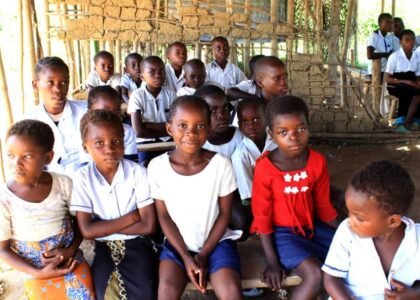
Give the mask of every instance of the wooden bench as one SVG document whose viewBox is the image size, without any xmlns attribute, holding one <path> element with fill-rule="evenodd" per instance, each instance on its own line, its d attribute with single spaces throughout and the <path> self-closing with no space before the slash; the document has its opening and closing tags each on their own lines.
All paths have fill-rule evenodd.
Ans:
<svg viewBox="0 0 420 300">
<path fill-rule="evenodd" d="M 158 143 L 141 144 L 137 144 L 137 149 L 138 151 L 147 152 L 162 151 L 167 150 L 171 150 L 175 148 L 175 143 L 173 142 L 156 142 Z"/>
<path fill-rule="evenodd" d="M 241 270 L 242 274 L 241 283 L 243 289 L 256 288 L 266 288 L 269 286 L 260 280 L 261 273 L 265 270 L 266 264 L 263 252 L 260 241 L 256 238 L 251 237 L 251 238 L 244 242 L 238 242 L 238 249 L 241 259 Z M 299 285 L 302 279 L 297 275 L 291 274 L 284 279 L 283 284 L 284 287 L 289 287 Z M 192 283 L 188 283 L 188 284 L 185 290 L 196 290 Z M 213 289 L 209 282 L 206 289 Z"/>
</svg>

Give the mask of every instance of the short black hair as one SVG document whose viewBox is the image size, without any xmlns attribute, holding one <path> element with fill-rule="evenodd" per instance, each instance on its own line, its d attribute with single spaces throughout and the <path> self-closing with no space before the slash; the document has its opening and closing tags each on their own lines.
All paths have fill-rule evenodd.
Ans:
<svg viewBox="0 0 420 300">
<path fill-rule="evenodd" d="M 283 68 L 287 68 L 286 67 L 285 63 L 275 56 L 263 56 L 256 60 L 253 67 L 253 71 L 255 75 L 256 75 L 265 70 L 266 70 L 267 66 L 274 66 Z"/>
<path fill-rule="evenodd" d="M 88 110 L 82 118 L 80 122 L 80 130 L 82 141 L 84 142 L 87 134 L 89 125 L 91 124 L 96 125 L 103 123 L 108 123 L 112 124 L 116 128 L 118 128 L 124 137 L 124 130 L 123 125 L 121 119 L 118 115 L 113 112 L 102 109 L 97 110 Z"/>
<path fill-rule="evenodd" d="M 398 164 L 387 160 L 375 161 L 357 171 L 351 178 L 348 185 L 352 187 L 355 191 L 361 192 L 371 197 L 373 196 L 383 210 L 390 215 L 397 214 L 402 215 L 406 214 L 412 203 L 414 198 L 415 188 L 413 181 L 407 171 Z"/>
<path fill-rule="evenodd" d="M 298 97 L 290 95 L 282 96 L 276 97 L 269 102 L 266 108 L 265 112 L 265 116 L 266 124 L 272 129 L 273 122 L 275 118 L 279 115 L 288 114 L 303 114 L 308 124 L 309 115 L 308 108 L 304 100 Z"/>
<path fill-rule="evenodd" d="M 394 23 L 398 22 L 399 23 L 403 26 L 401 27 L 405 27 L 404 23 L 402 18 L 398 17 L 394 17 L 393 19 Z"/>
<path fill-rule="evenodd" d="M 257 55 L 252 56 L 248 63 L 249 68 L 251 73 L 253 74 L 254 72 L 254 68 L 256 61 L 263 57 L 265 57 L 265 55 L 261 54 Z"/>
<path fill-rule="evenodd" d="M 229 43 L 227 39 L 228 38 L 226 38 L 223 36 L 217 36 L 213 38 L 211 42 L 211 46 L 212 45 L 216 42 L 226 42 L 229 46 Z"/>
<path fill-rule="evenodd" d="M 121 101 L 121 97 L 120 95 L 115 89 L 108 85 L 103 85 L 105 86 L 98 86 L 91 89 L 88 94 L 88 99 L 87 103 L 88 109 L 90 109 L 93 103 L 97 102 L 97 97 L 101 94 L 106 94 L 110 96 L 115 102 L 119 104 Z"/>
<path fill-rule="evenodd" d="M 60 58 L 55 56 L 49 56 L 47 57 L 41 58 L 37 63 L 35 67 L 35 80 L 39 80 L 39 74 L 45 70 L 45 69 L 52 68 L 59 68 L 63 70 L 66 74 L 68 77 L 69 75 L 69 68 L 65 62 Z"/>
<path fill-rule="evenodd" d="M 263 101 L 259 98 L 255 96 L 256 97 L 247 98 L 239 101 L 236 108 L 237 114 L 239 119 L 239 116 L 244 108 L 250 106 L 255 107 L 259 110 L 260 110 L 263 116 L 264 116 L 264 111 L 265 107 Z"/>
<path fill-rule="evenodd" d="M 379 25 L 386 19 L 392 19 L 393 21 L 393 18 L 391 14 L 387 13 L 381 13 L 378 17 L 378 25 Z"/>
<path fill-rule="evenodd" d="M 206 96 L 213 95 L 226 96 L 225 92 L 219 87 L 215 85 L 208 84 L 205 84 L 197 89 L 194 94 L 196 96 L 200 97 L 204 99 Z"/>
<path fill-rule="evenodd" d="M 171 43 L 166 50 L 166 55 L 168 55 L 173 47 L 177 46 L 184 47 L 186 50 L 186 45 L 183 43 L 179 41 L 178 41 Z"/>
<path fill-rule="evenodd" d="M 95 64 L 96 64 L 99 59 L 100 58 L 104 58 L 106 57 L 112 59 L 112 61 L 114 61 L 114 57 L 113 56 L 110 52 L 103 50 L 98 52 L 97 52 L 94 57 L 93 59 Z"/>
<path fill-rule="evenodd" d="M 163 61 L 160 57 L 156 56 L 150 56 L 143 58 L 140 64 L 140 71 L 143 72 L 145 64 L 150 63 L 150 64 L 154 63 L 158 63 L 163 65 L 164 67 L 164 63 Z"/>
<path fill-rule="evenodd" d="M 177 109 L 183 105 L 194 106 L 199 109 L 200 109 L 205 113 L 207 121 L 210 125 L 211 112 L 210 108 L 208 104 L 203 98 L 193 95 L 184 95 L 186 96 L 181 96 L 175 99 L 171 105 L 170 107 L 169 114 L 169 122 L 171 122 L 176 113 Z"/>
<path fill-rule="evenodd" d="M 199 59 L 195 58 L 196 59 L 191 59 L 186 62 L 183 67 L 185 72 L 187 67 L 194 66 L 198 67 L 205 71 L 205 66 L 203 62 Z"/>
<path fill-rule="evenodd" d="M 143 58 L 141 55 L 135 52 L 132 53 L 128 54 L 126 57 L 124 62 L 127 67 L 127 65 L 129 60 L 131 59 L 135 59 L 140 61 L 140 63 Z"/>
<path fill-rule="evenodd" d="M 415 31 L 413 31 L 409 29 L 404 29 L 404 31 L 403 29 L 399 35 L 400 39 L 404 38 L 403 37 L 403 36 L 407 36 L 407 35 L 411 36 L 415 38 L 416 36 L 414 32 Z"/>
<path fill-rule="evenodd" d="M 52 130 L 50 126 L 43 122 L 37 120 L 31 119 L 26 119 L 15 123 L 9 128 L 7 132 L 6 139 L 12 136 L 25 136 L 30 138 L 39 146 L 47 152 L 52 151 L 53 149 L 55 138 Z"/>
</svg>

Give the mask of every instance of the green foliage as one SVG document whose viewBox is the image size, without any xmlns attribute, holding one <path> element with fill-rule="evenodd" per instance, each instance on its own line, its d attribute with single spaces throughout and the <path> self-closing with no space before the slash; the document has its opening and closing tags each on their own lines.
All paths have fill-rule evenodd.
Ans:
<svg viewBox="0 0 420 300">
<path fill-rule="evenodd" d="M 377 22 L 375 19 L 371 18 L 368 19 L 368 20 L 358 25 L 358 32 L 360 35 L 360 37 L 366 38 L 372 34 L 372 32 L 378 28 Z"/>
</svg>

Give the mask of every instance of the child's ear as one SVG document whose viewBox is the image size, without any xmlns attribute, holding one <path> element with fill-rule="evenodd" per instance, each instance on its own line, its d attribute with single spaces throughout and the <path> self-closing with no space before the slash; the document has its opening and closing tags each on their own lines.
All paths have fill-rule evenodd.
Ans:
<svg viewBox="0 0 420 300">
<path fill-rule="evenodd" d="M 50 164 L 54 156 L 54 151 L 52 150 L 46 153 L 45 163 L 46 165 Z"/>
<path fill-rule="evenodd" d="M 273 137 L 273 133 L 271 129 L 268 127 L 267 132 L 271 139 L 275 139 Z"/>
<path fill-rule="evenodd" d="M 38 80 L 32 80 L 32 86 L 34 90 L 38 90 Z"/>
<path fill-rule="evenodd" d="M 397 214 L 394 214 L 388 217 L 389 226 L 394 229 L 398 227 L 399 227 L 402 221 L 401 219 L 401 215 Z"/>
<path fill-rule="evenodd" d="M 260 88 L 263 88 L 262 81 L 262 76 L 259 76 L 255 78 L 255 81 Z"/>
<path fill-rule="evenodd" d="M 86 154 L 87 153 L 88 153 L 87 149 L 84 142 L 82 143 L 82 147 Z"/>
<path fill-rule="evenodd" d="M 144 81 L 144 77 L 142 72 L 140 72 L 140 77 L 142 81 Z"/>
<path fill-rule="evenodd" d="M 127 73 L 126 67 L 123 67 L 124 74 L 125 73 Z"/>
<path fill-rule="evenodd" d="M 170 137 L 171 136 L 172 138 L 173 134 L 172 136 L 171 124 L 168 122 L 166 122 L 166 130 Z"/>
</svg>

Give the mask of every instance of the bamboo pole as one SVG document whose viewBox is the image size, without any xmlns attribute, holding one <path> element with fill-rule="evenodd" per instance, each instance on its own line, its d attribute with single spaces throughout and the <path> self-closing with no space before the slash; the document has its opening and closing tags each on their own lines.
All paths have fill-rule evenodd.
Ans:
<svg viewBox="0 0 420 300">
<path fill-rule="evenodd" d="M 287 5 L 287 20 L 288 26 L 292 28 L 294 27 L 295 7 L 295 0 L 288 0 Z M 294 40 L 294 35 L 289 35 L 287 39 L 286 45 L 287 55 L 287 60 L 290 61 L 292 60 L 292 56 Z M 288 73 L 291 74 L 291 68 L 290 64 L 291 63 L 287 64 L 289 71 Z"/>
<path fill-rule="evenodd" d="M 275 25 L 273 26 L 277 26 L 278 20 L 278 14 L 279 4 L 278 0 L 271 0 L 270 5 L 270 21 Z M 278 41 L 277 37 L 274 32 L 271 41 L 271 55 L 276 56 L 278 56 Z"/>
<path fill-rule="evenodd" d="M 39 27 L 36 10 L 35 4 L 34 0 L 30 0 L 30 5 L 32 20 L 32 30 L 34 31 L 34 35 L 36 43 L 36 45 L 35 50 L 36 48 L 35 57 L 37 62 L 40 58 L 44 57 L 43 47 L 39 31 Z"/>
<path fill-rule="evenodd" d="M 116 73 L 122 73 L 121 70 L 121 42 L 118 40 L 116 40 L 115 43 L 115 67 Z"/>
<path fill-rule="evenodd" d="M 44 53 L 46 56 L 50 56 L 51 54 L 51 45 L 49 33 L 50 24 L 49 9 L 49 2 L 48 0 L 44 0 L 43 3 L 43 16 L 44 28 L 43 33 L 44 49 Z"/>
<path fill-rule="evenodd" d="M 385 4 L 385 0 L 381 0 L 381 13 L 384 13 Z"/>
<path fill-rule="evenodd" d="M 3 155 L 2 146 L 2 141 L 0 138 L 0 183 L 3 184 L 6 182 L 6 179 L 4 167 Z"/>
<path fill-rule="evenodd" d="M 381 59 L 375 59 L 373 60 L 372 61 L 372 81 L 371 85 L 372 95 L 372 108 L 376 115 L 379 115 L 379 106 L 381 95 L 382 90 L 381 73 Z"/>
<path fill-rule="evenodd" d="M 248 63 L 250 59 L 250 46 L 251 42 L 250 38 L 246 38 L 244 41 L 243 60 L 243 62 L 245 74 L 249 75 L 250 72 Z M 247 29 L 250 29 L 250 12 L 249 8 L 250 2 L 252 0 L 245 0 L 245 4 L 244 13 L 246 16 L 247 21 L 246 25 Z"/>
<path fill-rule="evenodd" d="M 17 50 L 18 62 L 18 97 L 21 104 L 21 110 L 22 116 L 25 112 L 24 81 L 24 55 L 23 51 L 24 39 L 22 11 L 22 0 L 17 0 L 17 14 L 18 36 L 18 46 Z"/>
<path fill-rule="evenodd" d="M 24 40 L 25 46 L 25 50 L 26 48 L 25 54 L 27 54 L 26 58 L 27 60 L 25 64 L 29 68 L 28 74 L 31 74 L 31 79 L 34 79 L 34 72 L 36 61 L 35 51 L 34 38 L 32 27 L 31 7 L 30 0 L 23 0 L 23 18 L 25 38 Z M 35 105 L 39 104 L 38 93 L 33 88 L 33 100 Z M 25 99 L 29 98 L 25 94 Z"/>
<path fill-rule="evenodd" d="M 5 115 L 6 119 L 6 124 L 8 128 L 13 122 L 13 116 L 11 108 L 6 79 L 3 66 L 3 62 L 1 52 L 1 48 L 0 51 L 0 97 L 2 100 L 2 106 L 0 107 L 4 108 Z"/>
<path fill-rule="evenodd" d="M 392 0 L 392 16 L 395 16 L 396 9 L 395 0 Z"/>
<path fill-rule="evenodd" d="M 309 8 L 309 0 L 304 0 L 304 33 L 303 48 L 304 53 L 309 53 Z"/>
<path fill-rule="evenodd" d="M 97 52 L 105 50 L 105 40 L 100 40 L 99 43 L 99 51 Z"/>
</svg>

